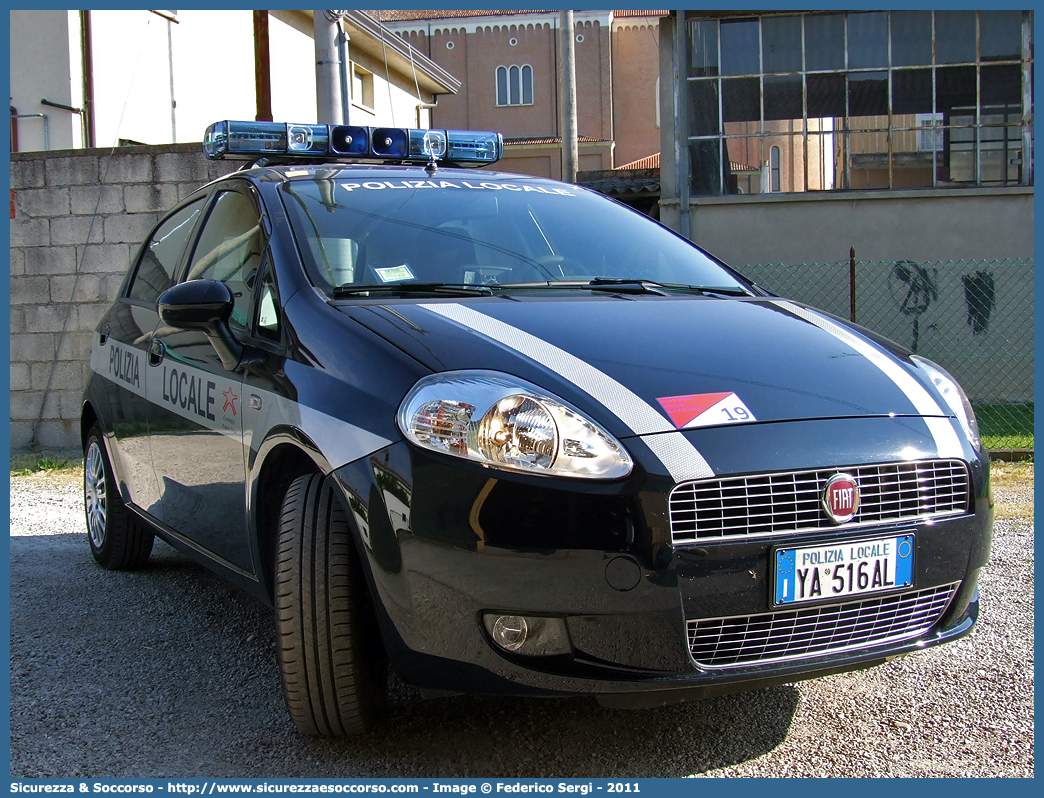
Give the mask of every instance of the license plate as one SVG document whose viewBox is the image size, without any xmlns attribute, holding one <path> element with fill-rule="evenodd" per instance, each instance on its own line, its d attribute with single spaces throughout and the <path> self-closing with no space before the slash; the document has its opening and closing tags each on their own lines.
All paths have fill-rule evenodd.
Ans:
<svg viewBox="0 0 1044 798">
<path fill-rule="evenodd" d="M 780 548 L 775 550 L 775 589 L 773 602 L 775 606 L 872 593 L 911 586 L 913 581 L 914 535 L 907 535 L 799 548 Z"/>
</svg>

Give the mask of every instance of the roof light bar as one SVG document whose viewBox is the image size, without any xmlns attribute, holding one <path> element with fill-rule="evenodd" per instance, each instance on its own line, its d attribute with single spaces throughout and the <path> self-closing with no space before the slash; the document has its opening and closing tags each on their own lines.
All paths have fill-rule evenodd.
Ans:
<svg viewBox="0 0 1044 798">
<path fill-rule="evenodd" d="M 207 130 L 202 146 L 207 159 L 238 158 L 257 158 L 265 156 L 323 158 L 334 160 L 381 160 L 418 163 L 445 162 L 460 165 L 480 165 L 496 163 L 503 155 L 503 139 L 501 133 L 446 130 L 433 130 L 359 126 L 235 121 L 226 120 L 212 124 Z"/>
</svg>

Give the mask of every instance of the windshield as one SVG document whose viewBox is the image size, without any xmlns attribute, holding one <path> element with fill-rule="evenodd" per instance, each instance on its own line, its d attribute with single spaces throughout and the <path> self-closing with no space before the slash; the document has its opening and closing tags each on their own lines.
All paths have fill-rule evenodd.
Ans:
<svg viewBox="0 0 1044 798">
<path fill-rule="evenodd" d="M 735 277 L 694 246 L 644 216 L 594 194 L 572 186 L 521 179 L 516 182 L 438 176 L 429 180 L 354 180 L 340 176 L 289 180 L 285 185 L 285 205 L 313 282 L 330 290 L 414 284 L 496 286 L 524 283 L 556 283 L 614 279 L 655 282 L 659 284 L 744 289 Z"/>
</svg>

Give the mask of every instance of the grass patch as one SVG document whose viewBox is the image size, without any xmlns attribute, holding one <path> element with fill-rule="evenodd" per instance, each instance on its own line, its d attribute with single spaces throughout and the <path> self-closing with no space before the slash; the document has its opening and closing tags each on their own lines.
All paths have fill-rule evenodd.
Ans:
<svg viewBox="0 0 1044 798">
<path fill-rule="evenodd" d="M 70 454 L 31 454 L 19 453 L 10 455 L 10 472 L 12 476 L 25 476 L 38 473 L 52 473 L 68 471 L 70 472 L 82 469 L 82 456 Z"/>
<path fill-rule="evenodd" d="M 1032 522 L 1034 515 L 1034 464 L 1025 462 L 1012 463 L 994 460 L 991 464 L 990 476 L 991 480 L 991 487 L 995 502 L 995 516 L 997 520 L 1018 520 Z"/>
<path fill-rule="evenodd" d="M 1032 449 L 1034 445 L 1034 403 L 1023 404 L 975 404 L 974 408 L 984 446 L 988 449 L 1018 449 L 1023 448 Z"/>
</svg>

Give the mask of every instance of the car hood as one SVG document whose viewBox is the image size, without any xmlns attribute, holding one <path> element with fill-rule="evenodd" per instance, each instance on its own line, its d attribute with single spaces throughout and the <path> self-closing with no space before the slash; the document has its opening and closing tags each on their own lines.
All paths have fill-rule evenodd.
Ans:
<svg viewBox="0 0 1044 798">
<path fill-rule="evenodd" d="M 925 376 L 898 347 L 844 322 L 796 303 L 779 300 L 700 297 L 623 296 L 598 294 L 578 296 L 521 296 L 415 301 L 392 300 L 376 305 L 340 307 L 433 371 L 488 369 L 515 375 L 549 390 L 584 410 L 618 437 L 722 425 L 854 417 L 947 415 L 946 405 Z M 629 412 L 644 403 L 642 412 Z"/>
</svg>

